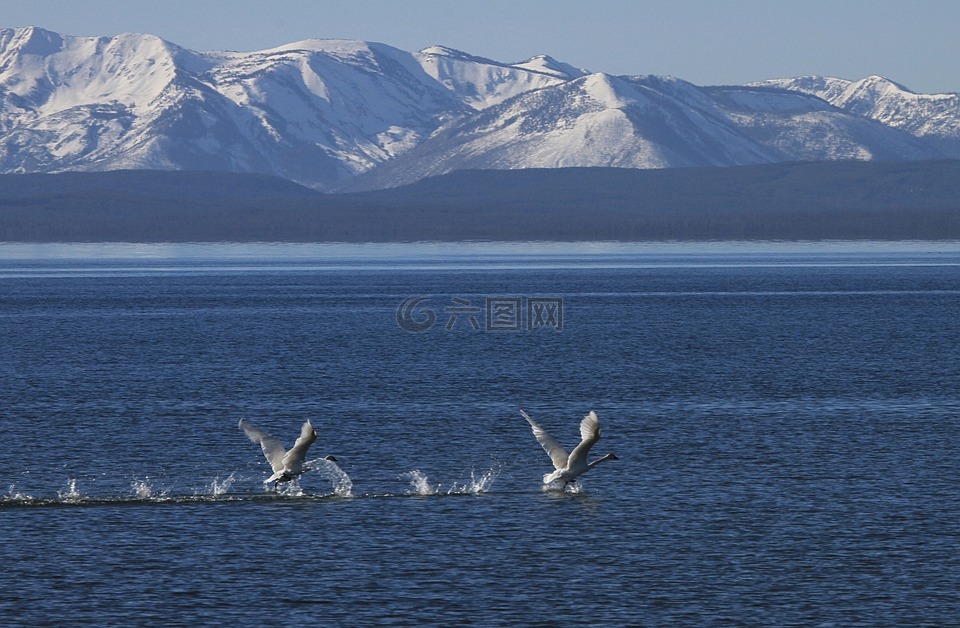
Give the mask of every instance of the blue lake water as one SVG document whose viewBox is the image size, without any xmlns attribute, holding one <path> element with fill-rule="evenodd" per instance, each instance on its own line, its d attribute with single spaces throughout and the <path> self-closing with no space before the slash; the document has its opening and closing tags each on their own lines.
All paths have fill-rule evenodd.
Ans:
<svg viewBox="0 0 960 628">
<path fill-rule="evenodd" d="M 0 565 L 0 619 L 5 624 L 360 624 L 841 625 L 954 624 L 960 612 L 960 244 L 947 243 L 475 245 L 0 245 Z M 595 409 L 604 432 L 592 455 L 618 454 L 563 493 L 541 487 L 550 462 L 519 413 L 522 407 L 567 447 L 577 444 L 579 418 Z M 307 458 L 336 455 L 340 471 L 322 465 L 276 493 L 263 487 L 270 470 L 259 449 L 236 428 L 241 416 L 290 444 L 308 418 L 319 434 Z"/>
</svg>

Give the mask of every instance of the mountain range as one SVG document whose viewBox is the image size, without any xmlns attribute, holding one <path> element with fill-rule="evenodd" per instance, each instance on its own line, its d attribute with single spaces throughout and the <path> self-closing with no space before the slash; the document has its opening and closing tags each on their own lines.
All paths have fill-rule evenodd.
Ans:
<svg viewBox="0 0 960 628">
<path fill-rule="evenodd" d="M 307 40 L 256 52 L 193 52 L 152 35 L 126 34 L 113 37 L 75 37 L 33 27 L 0 30 L 0 173 L 40 173 L 133 170 L 219 171 L 277 176 L 324 192 L 375 190 L 461 170 L 603 167 L 650 169 L 766 164 L 803 161 L 911 161 L 960 157 L 960 94 L 917 94 L 881 76 L 855 81 L 823 77 L 786 78 L 739 86 L 698 86 L 677 78 L 658 76 L 617 76 L 578 68 L 543 55 L 518 63 L 501 63 L 437 45 L 411 53 L 384 44 L 341 40 Z"/>
</svg>

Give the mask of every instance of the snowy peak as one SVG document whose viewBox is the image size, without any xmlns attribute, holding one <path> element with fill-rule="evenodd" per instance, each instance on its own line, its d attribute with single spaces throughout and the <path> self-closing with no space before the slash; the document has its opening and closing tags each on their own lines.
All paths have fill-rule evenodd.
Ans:
<svg viewBox="0 0 960 628">
<path fill-rule="evenodd" d="M 6 56 L 14 54 L 47 56 L 59 51 L 63 44 L 63 38 L 58 34 L 35 27 L 12 29 L 0 29 L 0 59 L 6 60 Z"/>
<path fill-rule="evenodd" d="M 905 131 L 928 142 L 931 147 L 948 157 L 960 158 L 960 94 L 953 93 L 937 94 L 918 94 L 895 82 L 880 76 L 874 75 L 858 81 L 850 81 L 836 78 L 808 77 L 767 81 L 762 84 L 814 95 L 849 113 L 879 122 L 888 127 Z"/>
<path fill-rule="evenodd" d="M 776 88 L 805 93 L 817 96 L 831 103 L 845 92 L 852 82 L 845 79 L 817 76 L 805 76 L 787 79 L 774 79 L 753 83 L 751 86 Z"/>
<path fill-rule="evenodd" d="M 634 86 L 625 80 L 603 73 L 594 73 L 581 78 L 578 82 L 582 87 L 584 93 L 598 105 L 607 109 L 621 109 L 636 103 L 635 90 Z"/>
<path fill-rule="evenodd" d="M 353 40 L 327 39 L 308 39 L 266 50 L 237 56 L 247 60 L 255 58 L 267 58 L 280 59 L 322 57 L 328 60 L 365 71 L 389 74 L 391 64 L 409 65 L 411 58 L 409 53 L 385 44 Z"/>
<path fill-rule="evenodd" d="M 877 75 L 872 75 L 861 80 L 857 81 L 852 84 L 858 88 L 863 89 L 868 89 L 875 92 L 885 92 L 889 93 L 900 92 L 904 92 L 913 93 L 905 87 L 887 78 Z"/>
<path fill-rule="evenodd" d="M 475 110 L 482 110 L 525 92 L 562 83 L 567 79 L 562 76 L 521 67 L 508 65 L 474 56 L 441 46 L 432 46 L 421 51 L 415 55 L 424 71 L 452 93 L 466 105 Z"/>
<path fill-rule="evenodd" d="M 184 51 L 153 35 L 125 34 L 110 38 L 82 37 L 65 37 L 36 28 L 0 31 L 0 83 L 6 92 L 17 97 L 19 106 L 41 115 L 47 115 L 79 106 L 103 104 L 117 104 L 128 107 L 144 107 L 160 95 L 175 78 L 178 61 L 176 57 L 185 55 Z"/>
<path fill-rule="evenodd" d="M 904 87 L 880 76 L 871 76 L 864 79 L 849 83 L 843 93 L 833 97 L 833 104 L 846 108 L 849 104 L 851 109 L 855 109 L 863 112 L 872 109 L 882 102 L 917 96 Z"/>
<path fill-rule="evenodd" d="M 324 53 L 346 59 L 353 57 L 360 53 L 369 54 L 371 46 L 369 42 L 354 40 L 330 39 L 313 38 L 289 43 L 273 48 L 260 51 L 261 54 L 279 53 L 292 51 L 301 52 L 315 52 Z"/>
<path fill-rule="evenodd" d="M 775 79 L 751 84 L 757 86 L 768 86 L 815 95 L 837 106 L 843 107 L 847 102 L 856 102 L 861 105 L 866 99 L 875 102 L 886 100 L 909 98 L 941 100 L 951 98 L 957 94 L 917 94 L 900 84 L 881 76 L 874 75 L 855 81 L 831 77 L 811 76 L 783 79 Z"/>
<path fill-rule="evenodd" d="M 538 55 L 524 62 L 515 64 L 511 67 L 528 70 L 545 74 L 566 80 L 574 79 L 589 74 L 588 70 L 581 69 L 565 63 L 560 62 L 547 55 Z"/>
<path fill-rule="evenodd" d="M 245 138 L 252 144 L 260 144 L 267 154 L 285 153 L 280 162 L 297 159 L 296 155 L 315 153 L 336 164 L 337 176 L 350 176 L 366 170 L 407 150 L 435 129 L 446 116 L 462 113 L 466 109 L 458 100 L 425 74 L 411 54 L 380 44 L 340 40 L 307 40 L 269 50 L 232 56 L 198 78 L 240 108 L 231 114 L 248 131 Z M 279 162 L 274 168 L 284 172 L 289 166 Z M 305 174 L 296 180 L 311 183 Z"/>
<path fill-rule="evenodd" d="M 472 55 L 456 49 L 441 45 L 433 45 L 420 51 L 421 55 L 433 57 L 441 57 L 464 62 L 473 62 L 490 65 L 502 65 L 497 62 L 489 59 Z"/>
</svg>

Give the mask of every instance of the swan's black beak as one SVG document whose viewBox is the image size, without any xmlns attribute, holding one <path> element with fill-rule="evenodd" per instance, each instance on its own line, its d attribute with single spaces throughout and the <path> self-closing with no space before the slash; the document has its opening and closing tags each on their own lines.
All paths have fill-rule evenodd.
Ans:
<svg viewBox="0 0 960 628">
<path fill-rule="evenodd" d="M 338 462 L 338 459 L 331 455 L 329 455 L 324 458 L 324 459 L 329 461 Z"/>
</svg>

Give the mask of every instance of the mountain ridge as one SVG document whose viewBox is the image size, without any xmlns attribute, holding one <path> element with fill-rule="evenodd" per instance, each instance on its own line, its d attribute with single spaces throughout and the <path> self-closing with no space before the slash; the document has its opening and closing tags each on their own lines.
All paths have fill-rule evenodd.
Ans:
<svg viewBox="0 0 960 628">
<path fill-rule="evenodd" d="M 583 166 L 646 168 L 743 165 L 812 160 L 923 160 L 960 156 L 960 94 L 918 95 L 881 76 L 843 83 L 844 79 L 775 79 L 752 85 L 703 87 L 669 77 L 612 75 L 580 69 L 544 54 L 518 63 L 503 63 L 438 45 L 413 53 L 375 42 L 311 39 L 253 52 L 194 52 L 150 34 L 125 34 L 114 37 L 76 37 L 34 27 L 0 30 L 0 173 L 13 173 L 147 169 L 240 172 L 278 176 L 318 190 L 343 191 L 395 186 L 458 170 L 482 168 L 507 169 Z"/>
</svg>

